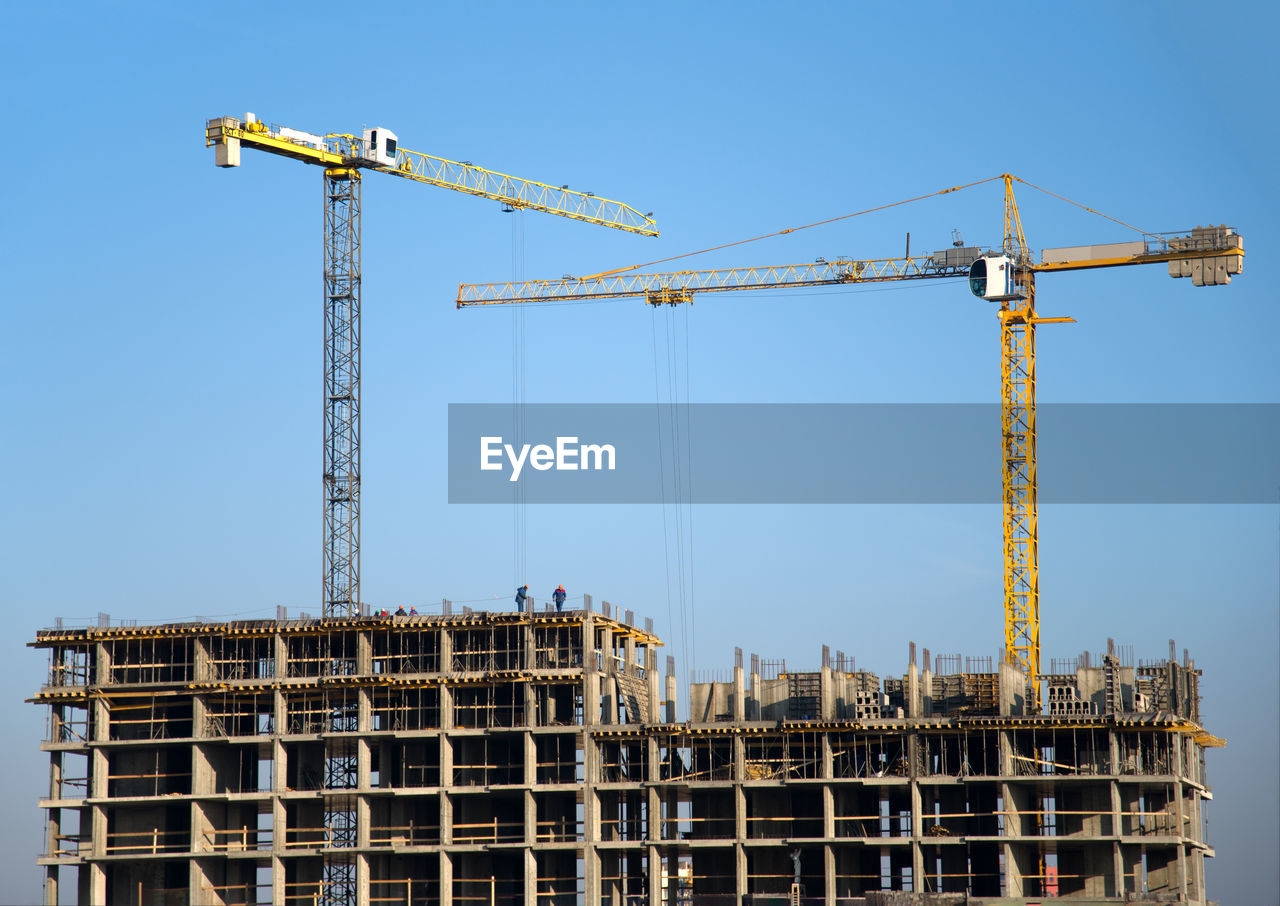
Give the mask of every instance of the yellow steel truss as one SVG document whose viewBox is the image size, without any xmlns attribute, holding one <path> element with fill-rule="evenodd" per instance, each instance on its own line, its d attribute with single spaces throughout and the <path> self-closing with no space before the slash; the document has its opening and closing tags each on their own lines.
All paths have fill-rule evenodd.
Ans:
<svg viewBox="0 0 1280 906">
<path fill-rule="evenodd" d="M 938 268 L 930 256 L 905 258 L 857 260 L 848 259 L 822 260 L 811 263 L 583 278 L 566 277 L 550 280 L 460 285 L 457 300 L 458 307 L 526 302 L 544 302 L 642 297 L 654 302 L 685 301 L 681 294 L 880 282 L 928 278 L 964 276 L 959 270 Z"/>
<path fill-rule="evenodd" d="M 242 123 L 235 118 L 221 117 L 206 123 L 206 147 L 232 142 L 304 162 L 329 167 L 359 167 L 402 177 L 414 181 L 491 199 L 518 208 L 548 213 L 583 222 L 647 236 L 659 236 L 652 216 L 637 211 L 627 204 L 594 195 L 494 171 L 466 162 L 455 161 L 398 147 L 394 166 L 373 163 L 361 158 L 362 140 L 350 134 L 331 134 L 324 136 L 324 147 L 318 147 L 274 134 L 260 123 Z"/>
</svg>

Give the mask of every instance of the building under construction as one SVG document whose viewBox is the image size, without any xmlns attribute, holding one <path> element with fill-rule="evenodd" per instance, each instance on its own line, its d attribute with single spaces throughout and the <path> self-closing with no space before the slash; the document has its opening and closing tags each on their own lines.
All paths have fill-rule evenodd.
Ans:
<svg viewBox="0 0 1280 906">
<path fill-rule="evenodd" d="M 1220 744 L 1200 724 L 1197 668 L 1187 657 L 1139 663 L 1114 651 L 1055 664 L 1042 678 L 1046 713 L 1032 713 L 1022 672 L 987 659 L 910 657 L 904 676 L 882 679 L 824 651 L 821 669 L 803 673 L 739 654 L 733 671 L 689 687 L 689 713 L 677 721 L 675 662 L 659 663 L 653 627 L 587 597 L 580 611 L 454 612 L 448 602 L 432 615 L 101 626 L 44 630 L 32 645 L 50 651 L 50 675 L 33 702 L 49 707 L 50 781 L 43 866 L 48 904 L 379 904 L 591 906 L 775 903 L 856 906 L 893 903 L 1026 904 L 1054 896 L 1091 904 L 1130 902 L 1205 904 L 1205 748 Z"/>
</svg>

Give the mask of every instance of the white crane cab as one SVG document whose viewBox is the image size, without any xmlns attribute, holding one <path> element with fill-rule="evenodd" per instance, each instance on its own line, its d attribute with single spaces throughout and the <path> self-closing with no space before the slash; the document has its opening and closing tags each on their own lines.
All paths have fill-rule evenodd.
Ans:
<svg viewBox="0 0 1280 906">
<path fill-rule="evenodd" d="M 361 159 L 375 165 L 394 166 L 396 162 L 397 144 L 397 136 L 385 128 L 379 127 L 363 129 L 363 142 Z"/>
<path fill-rule="evenodd" d="M 1024 298 L 1025 294 L 1019 291 L 1014 280 L 1014 263 L 1009 256 L 989 253 L 973 261 L 969 271 L 969 285 L 973 295 L 989 301 L 1002 301 Z"/>
</svg>

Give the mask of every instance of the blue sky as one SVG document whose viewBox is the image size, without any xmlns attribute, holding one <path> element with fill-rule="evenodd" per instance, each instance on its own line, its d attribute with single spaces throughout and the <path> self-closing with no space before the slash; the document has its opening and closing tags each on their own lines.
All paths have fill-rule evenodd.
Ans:
<svg viewBox="0 0 1280 906">
<path fill-rule="evenodd" d="M 950 5 L 603 4 L 434 6 L 355 10 L 346 5 L 233 4 L 13 7 L 1 38 L 5 91 L 4 379 L 11 392 L 3 536 L 9 656 L 0 659 L 12 743 L 3 782 L 0 875 L 26 900 L 38 899 L 43 713 L 21 702 L 41 685 L 44 659 L 22 645 L 57 616 L 86 621 L 100 611 L 141 620 L 320 609 L 321 175 L 311 167 L 246 151 L 240 170 L 218 171 L 202 140 L 204 118 L 244 113 L 316 133 L 387 126 L 410 148 L 624 200 L 656 216 L 664 235 L 650 240 L 538 215 L 524 215 L 524 274 L 546 278 L 661 258 L 1010 172 L 1150 231 L 1227 222 L 1247 237 L 1246 274 L 1227 288 L 1197 290 L 1153 267 L 1044 277 L 1038 309 L 1079 321 L 1040 331 L 1040 400 L 1056 402 L 1280 402 L 1277 369 L 1274 7 L 1249 2 L 1210 17 L 1196 4 Z M 530 507 L 523 579 L 542 597 L 559 582 L 651 616 L 681 662 L 706 669 L 732 665 L 733 646 L 812 666 L 825 642 L 885 676 L 902 673 L 909 639 L 936 651 L 993 655 L 1001 639 L 999 510 L 994 507 L 697 507 L 677 540 L 673 512 L 641 507 Z M 372 174 L 364 185 L 363 598 L 372 603 L 508 600 L 516 573 L 513 508 L 448 506 L 444 468 L 446 405 L 513 400 L 513 312 L 454 310 L 456 285 L 513 276 L 513 221 L 490 202 Z M 1173 636 L 1203 666 L 1206 722 L 1229 746 L 1212 754 L 1210 896 L 1245 903 L 1276 888 L 1279 536 L 1276 506 L 1055 506 L 1040 514 L 1044 657 L 1101 649 L 1108 635 L 1155 659 Z M 655 314 L 634 301 L 531 311 L 523 317 L 529 402 L 653 402 L 674 330 L 677 373 L 694 402 L 992 402 L 999 392 L 995 313 L 952 282 L 916 286 L 700 300 L 693 308 Z M 691 260 L 701 267 L 895 255 L 947 246 L 953 227 L 977 245 L 1000 242 L 1002 197 L 996 184 Z M 1131 239 L 1124 229 L 1025 188 L 1018 190 L 1029 244 L 1036 248 Z M 723 438 L 725 457 L 751 437 Z M 1141 453 L 1115 450 L 1118 467 Z"/>
</svg>

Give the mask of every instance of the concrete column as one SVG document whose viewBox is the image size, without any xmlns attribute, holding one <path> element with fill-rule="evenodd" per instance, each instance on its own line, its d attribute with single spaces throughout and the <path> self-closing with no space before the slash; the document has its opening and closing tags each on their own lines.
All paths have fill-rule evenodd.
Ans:
<svg viewBox="0 0 1280 906">
<path fill-rule="evenodd" d="M 649 906 L 662 906 L 662 860 L 657 846 L 651 845 L 647 849 L 647 885 L 645 903 Z M 649 833 L 650 838 L 653 839 L 653 834 Z M 674 877 L 670 882 L 675 883 Z"/>
<path fill-rule="evenodd" d="M 193 680 L 198 683 L 212 680 L 212 671 L 208 651 L 208 640 L 197 636 L 193 641 Z"/>
<path fill-rule="evenodd" d="M 602 677 L 602 690 L 603 712 L 602 722 L 606 724 L 617 724 L 617 701 L 618 697 L 617 686 L 617 681 L 614 675 L 609 674 Z"/>
<path fill-rule="evenodd" d="M 356 740 L 357 750 L 357 788 L 363 791 L 368 791 L 371 787 L 371 747 L 368 738 L 360 738 Z"/>
<path fill-rule="evenodd" d="M 734 720 L 739 721 L 745 720 L 745 692 L 744 671 L 742 667 L 735 666 L 733 683 L 732 698 L 730 711 Z"/>
<path fill-rule="evenodd" d="M 277 687 L 273 694 L 273 712 L 272 716 L 274 735 L 279 736 L 289 733 L 286 702 L 283 691 Z M 277 789 L 283 789 L 283 779 L 277 786 Z M 283 753 L 280 761 L 283 761 Z M 278 776 L 284 777 L 283 773 Z"/>
<path fill-rule="evenodd" d="M 537 782 L 537 755 L 534 735 L 530 731 L 526 731 L 522 734 L 523 740 L 523 784 L 533 787 Z"/>
<path fill-rule="evenodd" d="M 918 668 L 913 659 L 908 668 L 905 700 L 905 716 L 912 718 L 920 718 L 922 711 Z"/>
<path fill-rule="evenodd" d="M 835 719 L 836 701 L 834 682 L 834 674 L 831 668 L 827 666 L 822 666 L 820 674 L 820 685 L 819 714 L 822 720 L 830 721 Z"/>
<path fill-rule="evenodd" d="M 272 637 L 274 676 L 277 680 L 288 677 L 288 647 L 284 636 L 277 631 Z"/>
<path fill-rule="evenodd" d="M 109 646 L 99 640 L 95 646 L 94 663 L 95 667 L 92 682 L 97 685 L 106 685 L 110 683 L 111 654 Z"/>
<path fill-rule="evenodd" d="M 448 626 L 442 623 L 439 628 L 438 633 L 440 672 L 446 675 L 453 674 L 453 650 L 452 631 Z"/>
<path fill-rule="evenodd" d="M 373 673 L 371 635 L 370 630 L 363 629 L 357 632 L 356 671 L 357 675 L 369 675 Z"/>
<path fill-rule="evenodd" d="M 363 848 L 370 846 L 371 806 L 367 795 L 361 794 L 356 797 L 357 846 Z M 367 773 L 362 778 L 362 789 L 367 789 Z M 360 901 L 367 902 L 367 898 Z"/>
<path fill-rule="evenodd" d="M 186 901 L 194 906 L 212 906 L 223 903 L 223 892 L 205 888 L 212 885 L 198 860 L 192 859 L 187 862 L 187 876 L 188 890 L 186 896 Z"/>
<path fill-rule="evenodd" d="M 665 723 L 676 723 L 678 712 L 677 705 L 677 697 L 678 691 L 676 677 L 672 675 L 665 677 Z"/>
<path fill-rule="evenodd" d="M 584 812 L 583 839 L 583 857 L 585 881 L 585 900 L 587 904 L 599 904 L 602 892 L 600 856 L 595 846 L 601 838 L 599 798 L 595 788 L 600 776 L 600 757 L 598 745 L 589 732 L 584 732 L 584 770 L 586 781 L 583 792 Z"/>
<path fill-rule="evenodd" d="M 272 906 L 285 906 L 286 899 L 285 874 L 284 864 L 279 855 L 273 855 L 271 862 L 271 900 Z M 275 832 L 274 836 L 282 838 L 283 834 L 282 828 Z"/>
<path fill-rule="evenodd" d="M 648 689 L 649 707 L 644 719 L 646 723 L 656 724 L 662 721 L 659 678 L 656 668 L 656 659 L 651 649 L 648 653 L 649 664 L 646 668 L 646 680 Z"/>
<path fill-rule="evenodd" d="M 745 792 L 740 781 L 736 782 L 733 787 L 734 805 L 734 835 L 737 840 L 745 840 L 747 836 Z"/>
<path fill-rule="evenodd" d="M 90 750 L 88 757 L 89 779 L 89 797 L 97 799 L 107 799 L 109 790 L 108 786 L 109 764 L 107 754 L 104 750 L 95 747 Z"/>
<path fill-rule="evenodd" d="M 739 904 L 745 903 L 749 890 L 749 884 L 747 860 L 744 847 L 739 836 L 739 840 L 735 845 L 735 894 Z"/>
<path fill-rule="evenodd" d="M 89 739 L 94 742 L 105 742 L 109 740 L 110 728 L 109 722 L 110 712 L 104 700 L 100 698 L 94 698 L 87 709 L 91 722 L 88 735 Z M 105 797 L 107 795 L 105 785 L 100 793 L 94 794 Z"/>
<path fill-rule="evenodd" d="M 203 738 L 209 735 L 208 729 L 207 710 L 204 695 L 192 695 L 192 726 L 191 735 L 196 738 Z"/>
<path fill-rule="evenodd" d="M 59 900 L 58 884 L 59 878 L 58 865 L 46 866 L 45 875 L 45 880 L 43 890 L 43 902 L 44 906 L 58 906 Z"/>
<path fill-rule="evenodd" d="M 589 727 L 599 724 L 601 711 L 601 676 L 598 672 L 592 671 L 584 676 L 584 725 Z"/>
<path fill-rule="evenodd" d="M 600 697 L 601 693 L 599 667 L 595 657 L 595 619 L 588 613 L 582 621 L 583 645 L 583 725 L 590 727 L 599 723 L 600 715 Z"/>
<path fill-rule="evenodd" d="M 836 881 L 835 858 L 833 847 L 829 843 L 823 846 L 824 868 L 824 906 L 836 906 Z M 914 877 L 913 887 L 916 883 Z"/>
<path fill-rule="evenodd" d="M 523 798 L 523 834 L 526 845 L 533 846 L 538 845 L 536 801 L 532 790 L 525 790 Z"/>
<path fill-rule="evenodd" d="M 439 886 L 440 900 L 440 906 L 452 906 L 453 894 L 453 869 L 451 855 L 447 852 L 442 850 L 439 854 L 439 874 L 440 882 Z"/>
<path fill-rule="evenodd" d="M 371 875 L 368 857 L 365 853 L 360 853 L 355 857 L 356 889 L 356 903 L 369 903 L 370 899 Z M 368 846 L 367 842 L 362 842 L 360 846 Z M 367 822 L 362 822 L 362 827 L 367 827 Z M 367 830 L 364 835 L 367 837 Z"/>
<path fill-rule="evenodd" d="M 441 844 L 446 845 L 452 843 L 452 820 L 453 812 L 449 791 L 453 786 L 453 770 L 452 747 L 451 741 L 448 736 L 442 734 L 440 738 L 440 822 Z"/>
<path fill-rule="evenodd" d="M 910 737 L 909 749 L 912 753 L 911 764 L 911 775 L 909 783 L 910 793 L 911 821 L 911 859 L 913 891 L 918 892 L 922 890 L 922 881 L 924 873 L 924 859 L 921 841 L 923 818 L 922 798 L 916 772 L 917 759 L 914 754 L 918 746 L 918 734 L 913 733 Z"/>
<path fill-rule="evenodd" d="M 82 887 L 87 891 L 87 899 L 82 898 L 82 902 L 95 904 L 108 902 L 105 867 L 100 863 L 94 861 L 80 870 L 87 876 L 86 881 L 82 881 Z"/>
<path fill-rule="evenodd" d="M 532 848 L 527 847 L 522 850 L 523 858 L 523 902 L 527 904 L 537 904 L 537 863 Z M 531 795 L 528 802 L 532 803 Z M 534 838 L 527 837 L 528 841 Z"/>
</svg>

